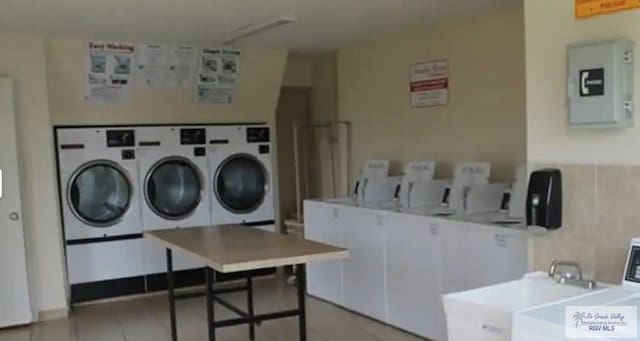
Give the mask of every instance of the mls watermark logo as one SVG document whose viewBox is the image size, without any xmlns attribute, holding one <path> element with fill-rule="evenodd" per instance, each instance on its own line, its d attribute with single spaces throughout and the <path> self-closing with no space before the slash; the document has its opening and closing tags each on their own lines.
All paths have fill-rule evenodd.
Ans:
<svg viewBox="0 0 640 341">
<path fill-rule="evenodd" d="M 568 306 L 565 310 L 565 337 L 569 339 L 616 339 L 631 338 L 636 339 L 638 336 L 637 306 Z"/>
</svg>

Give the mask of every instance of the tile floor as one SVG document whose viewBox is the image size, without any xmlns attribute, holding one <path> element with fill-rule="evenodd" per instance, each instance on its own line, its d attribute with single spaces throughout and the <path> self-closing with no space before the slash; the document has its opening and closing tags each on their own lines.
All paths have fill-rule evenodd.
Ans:
<svg viewBox="0 0 640 341">
<path fill-rule="evenodd" d="M 161 341 L 170 340 L 167 300 L 165 295 L 155 295 L 138 299 L 76 307 L 68 319 L 44 322 L 29 327 L 0 330 L 0 341 Z M 417 341 L 421 339 L 315 299 L 307 298 L 308 341 L 362 341 L 366 340 L 379 341 Z M 293 308 L 296 303 L 295 288 L 285 286 L 282 278 L 255 280 L 255 301 L 256 313 Z M 206 314 L 203 297 L 177 301 L 179 340 L 198 341 L 207 339 Z M 298 341 L 297 318 L 285 319 L 265 322 L 256 329 L 256 341 Z M 246 326 L 236 326 L 217 330 L 217 341 L 233 341 L 248 340 L 248 331 Z M 242 307 L 246 304 L 245 293 L 233 293 L 221 296 Z M 216 320 L 235 317 L 232 313 L 216 304 Z"/>
</svg>

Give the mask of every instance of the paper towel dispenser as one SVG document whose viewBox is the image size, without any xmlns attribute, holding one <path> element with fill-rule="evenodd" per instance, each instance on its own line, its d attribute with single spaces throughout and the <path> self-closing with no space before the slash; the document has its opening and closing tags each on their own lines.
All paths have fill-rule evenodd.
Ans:
<svg viewBox="0 0 640 341">
<path fill-rule="evenodd" d="M 527 225 L 543 227 L 549 229 L 557 229 L 561 227 L 562 223 L 562 179 L 560 170 L 556 169 L 542 169 L 533 172 L 530 176 L 527 197 L 527 210 L 526 215 L 527 221 Z"/>
</svg>

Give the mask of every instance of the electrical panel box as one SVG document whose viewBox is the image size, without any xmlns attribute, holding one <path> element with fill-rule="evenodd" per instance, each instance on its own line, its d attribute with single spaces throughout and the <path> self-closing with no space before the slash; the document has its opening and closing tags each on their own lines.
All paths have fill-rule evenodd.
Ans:
<svg viewBox="0 0 640 341">
<path fill-rule="evenodd" d="M 633 56 L 634 42 L 621 38 L 619 39 L 570 45 L 568 49 L 568 118 L 569 126 L 598 127 L 632 127 L 634 119 L 633 87 Z"/>
</svg>

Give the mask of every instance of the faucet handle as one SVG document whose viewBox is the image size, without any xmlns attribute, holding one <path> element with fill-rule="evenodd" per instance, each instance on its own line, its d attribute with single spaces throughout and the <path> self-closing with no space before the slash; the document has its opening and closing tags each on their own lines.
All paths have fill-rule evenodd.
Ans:
<svg viewBox="0 0 640 341">
<path fill-rule="evenodd" d="M 550 277 L 554 277 L 557 273 L 558 267 L 566 267 L 575 270 L 576 275 L 577 273 L 578 280 L 582 280 L 583 278 L 582 274 L 582 270 L 579 263 L 571 261 L 564 261 L 554 260 L 549 267 L 548 274 Z M 570 279 L 575 279 L 570 271 L 561 274 L 561 277 L 566 277 Z"/>
</svg>

